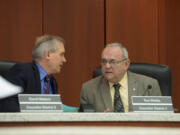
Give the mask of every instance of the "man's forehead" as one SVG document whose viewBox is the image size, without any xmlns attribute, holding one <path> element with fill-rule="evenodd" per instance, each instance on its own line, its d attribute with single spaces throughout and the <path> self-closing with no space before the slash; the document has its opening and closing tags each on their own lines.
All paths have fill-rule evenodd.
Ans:
<svg viewBox="0 0 180 135">
<path fill-rule="evenodd" d="M 63 49 L 64 51 L 64 44 L 61 42 L 56 42 L 56 48 L 59 49 Z"/>
<path fill-rule="evenodd" d="M 122 57 L 122 51 L 120 47 L 114 46 L 112 47 L 106 47 L 103 51 L 102 53 L 102 57 Z"/>
<path fill-rule="evenodd" d="M 62 42 L 58 41 L 56 41 L 56 46 L 60 47 L 64 47 L 64 44 Z"/>
</svg>

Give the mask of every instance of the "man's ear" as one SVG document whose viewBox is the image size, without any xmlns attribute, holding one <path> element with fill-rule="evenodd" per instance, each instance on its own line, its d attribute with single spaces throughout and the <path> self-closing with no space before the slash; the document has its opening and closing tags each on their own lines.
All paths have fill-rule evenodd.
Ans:
<svg viewBox="0 0 180 135">
<path fill-rule="evenodd" d="M 126 70 L 128 70 L 130 63 L 130 59 L 127 59 L 125 62 L 125 66 Z"/>
</svg>

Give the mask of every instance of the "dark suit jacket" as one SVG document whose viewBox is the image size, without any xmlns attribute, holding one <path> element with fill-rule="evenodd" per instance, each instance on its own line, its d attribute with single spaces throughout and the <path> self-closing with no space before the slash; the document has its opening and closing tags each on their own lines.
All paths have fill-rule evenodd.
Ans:
<svg viewBox="0 0 180 135">
<path fill-rule="evenodd" d="M 102 76 L 99 76 L 83 84 L 82 87 L 80 98 L 80 104 L 90 104 L 94 105 L 94 108 L 96 112 L 103 112 L 107 109 L 108 109 L 112 112 L 113 112 L 112 101 L 109 88 L 109 84 L 107 80 Z M 161 91 L 158 83 L 157 80 L 154 79 L 146 76 L 134 73 L 128 71 L 128 95 L 129 111 L 132 111 L 132 105 L 131 96 L 145 96 L 143 95 L 150 96 L 161 96 Z M 147 92 L 146 92 L 148 85 L 150 85 L 153 87 Z"/>
<path fill-rule="evenodd" d="M 31 62 L 33 63 L 18 63 L 11 68 L 8 74 L 7 79 L 8 80 L 14 84 L 21 86 L 23 89 L 23 94 L 41 94 L 41 87 L 40 76 L 39 71 L 35 63 L 36 62 Z M 3 112 L 19 112 L 20 110 L 18 100 L 18 95 L 16 95 L 9 98 L 7 98 L 1 101 L 2 102 L 2 106 L 0 111 Z M 57 85 L 56 81 L 52 75 L 51 77 L 51 84 L 53 92 L 53 94 L 57 94 Z"/>
</svg>

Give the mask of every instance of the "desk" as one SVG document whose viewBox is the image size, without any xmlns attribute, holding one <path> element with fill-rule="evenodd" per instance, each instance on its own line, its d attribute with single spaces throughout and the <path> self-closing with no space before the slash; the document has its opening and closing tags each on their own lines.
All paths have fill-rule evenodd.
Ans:
<svg viewBox="0 0 180 135">
<path fill-rule="evenodd" d="M 180 114 L 176 113 L 0 113 L 0 126 L 6 127 L 11 126 L 127 126 L 146 127 L 180 127 Z"/>
</svg>

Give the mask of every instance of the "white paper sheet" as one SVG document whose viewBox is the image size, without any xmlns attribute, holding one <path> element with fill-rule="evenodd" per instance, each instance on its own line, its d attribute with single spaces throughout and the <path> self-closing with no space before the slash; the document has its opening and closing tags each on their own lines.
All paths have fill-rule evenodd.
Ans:
<svg viewBox="0 0 180 135">
<path fill-rule="evenodd" d="M 13 84 L 8 81 L 1 76 L 0 77 L 0 99 L 12 96 L 22 92 L 22 88 L 19 86 Z"/>
</svg>

